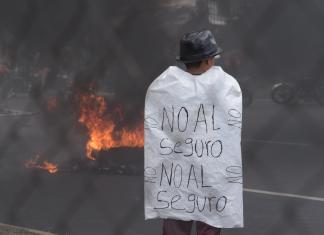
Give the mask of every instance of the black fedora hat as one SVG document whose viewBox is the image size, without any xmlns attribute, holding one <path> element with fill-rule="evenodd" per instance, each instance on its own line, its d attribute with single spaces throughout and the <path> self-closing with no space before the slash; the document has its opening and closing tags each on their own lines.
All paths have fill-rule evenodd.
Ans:
<svg viewBox="0 0 324 235">
<path fill-rule="evenodd" d="M 203 31 L 193 32 L 183 35 L 180 41 L 180 55 L 176 59 L 181 62 L 186 63 L 194 62 L 213 57 L 222 53 L 223 51 L 217 44 L 215 39 L 212 33 L 208 29 Z"/>
</svg>

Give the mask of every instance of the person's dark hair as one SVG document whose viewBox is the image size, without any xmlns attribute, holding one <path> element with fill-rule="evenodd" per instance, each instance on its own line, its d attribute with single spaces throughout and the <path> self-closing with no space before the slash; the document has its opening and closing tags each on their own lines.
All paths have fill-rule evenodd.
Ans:
<svg viewBox="0 0 324 235">
<path fill-rule="evenodd" d="M 197 68 L 201 65 L 202 61 L 196 61 L 194 62 L 184 63 L 187 69 L 196 68 Z"/>
</svg>

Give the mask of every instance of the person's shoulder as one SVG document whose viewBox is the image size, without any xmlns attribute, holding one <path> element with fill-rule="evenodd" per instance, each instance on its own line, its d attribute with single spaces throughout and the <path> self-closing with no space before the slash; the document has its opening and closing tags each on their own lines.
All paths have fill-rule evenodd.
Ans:
<svg viewBox="0 0 324 235">
<path fill-rule="evenodd" d="M 236 79 L 231 75 L 225 71 L 223 69 L 221 66 L 215 66 L 213 67 L 214 71 L 218 72 L 221 76 L 222 74 L 222 77 L 226 78 L 224 79 L 235 80 L 236 82 Z"/>
<path fill-rule="evenodd" d="M 219 76 L 223 78 L 228 85 L 231 85 L 239 89 L 240 89 L 240 86 L 236 78 L 235 78 L 231 75 L 223 70 L 220 66 L 214 66 L 214 70 L 215 69 L 223 76 Z"/>
<path fill-rule="evenodd" d="M 177 73 L 179 73 L 179 68 L 175 66 L 170 66 L 165 70 L 157 77 L 152 81 L 150 85 L 149 85 L 147 90 L 149 91 L 153 90 L 158 87 L 160 87 L 161 83 L 164 83 L 169 79 L 176 76 Z"/>
</svg>

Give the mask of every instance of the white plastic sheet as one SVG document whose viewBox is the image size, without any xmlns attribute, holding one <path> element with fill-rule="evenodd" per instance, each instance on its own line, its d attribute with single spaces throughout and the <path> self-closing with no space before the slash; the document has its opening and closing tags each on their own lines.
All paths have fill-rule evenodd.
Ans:
<svg viewBox="0 0 324 235">
<path fill-rule="evenodd" d="M 213 226 L 221 228 L 243 227 L 242 173 L 241 152 L 242 97 L 240 88 L 236 80 L 226 73 L 219 67 L 214 66 L 206 72 L 200 75 L 192 75 L 177 67 L 171 66 L 156 79 L 155 79 L 148 89 L 145 104 L 145 167 L 144 171 L 145 197 L 145 218 L 170 218 L 188 221 L 192 220 L 201 221 Z"/>
</svg>

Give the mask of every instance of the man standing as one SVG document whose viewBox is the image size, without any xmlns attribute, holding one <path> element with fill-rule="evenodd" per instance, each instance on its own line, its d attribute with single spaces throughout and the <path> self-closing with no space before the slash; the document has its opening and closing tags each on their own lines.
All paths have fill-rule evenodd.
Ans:
<svg viewBox="0 0 324 235">
<path fill-rule="evenodd" d="M 243 227 L 242 173 L 241 152 L 242 94 L 238 84 L 234 78 L 224 72 L 220 67 L 214 66 L 214 58 L 222 52 L 209 30 L 185 34 L 180 41 L 180 55 L 177 60 L 184 63 L 186 71 L 172 66 L 154 80 L 148 89 L 145 104 L 145 169 L 144 173 L 145 187 L 145 219 L 156 218 L 163 218 L 163 235 L 191 235 L 192 223 L 196 221 L 197 235 L 219 235 L 222 228 Z"/>
</svg>

